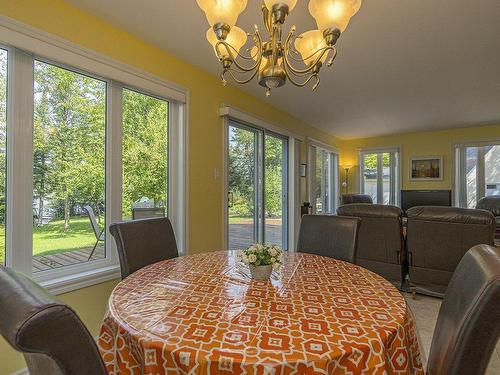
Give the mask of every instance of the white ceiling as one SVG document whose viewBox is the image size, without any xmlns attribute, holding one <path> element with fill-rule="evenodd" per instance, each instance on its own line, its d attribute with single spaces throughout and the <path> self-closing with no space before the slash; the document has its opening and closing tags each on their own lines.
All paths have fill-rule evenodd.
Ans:
<svg viewBox="0 0 500 375">
<path fill-rule="evenodd" d="M 256 82 L 242 86 L 243 90 L 269 101 L 274 105 L 313 125 L 345 138 L 380 135 L 413 131 L 500 123 L 500 0 L 365 0 L 360 10 L 338 42 L 339 55 L 331 69 L 324 68 L 321 75 L 322 83 L 315 92 L 288 84 L 266 99 L 263 90 Z M 174 55 L 216 75 L 220 74 L 220 68 L 205 35 L 208 25 L 203 13 L 194 0 L 68 0 L 73 4 L 149 42 Z M 314 21 L 307 11 L 308 0 L 299 0 L 285 27 L 295 24 L 299 33 L 316 27 Z M 260 31 L 265 32 L 261 19 L 260 0 L 249 0 L 247 8 L 239 18 L 238 25 L 249 32 L 257 21 Z"/>
</svg>

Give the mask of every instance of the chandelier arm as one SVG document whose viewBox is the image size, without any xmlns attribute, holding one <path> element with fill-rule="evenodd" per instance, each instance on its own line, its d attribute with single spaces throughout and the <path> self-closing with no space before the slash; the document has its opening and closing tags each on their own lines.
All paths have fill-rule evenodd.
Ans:
<svg viewBox="0 0 500 375">
<path fill-rule="evenodd" d="M 245 67 L 236 61 L 237 56 L 242 57 L 231 45 L 224 41 L 219 41 L 216 45 L 216 52 L 220 61 L 224 61 L 224 59 L 226 59 L 230 60 L 232 64 L 236 65 L 241 71 L 247 72 L 251 71 L 256 68 L 255 67 L 256 64 L 250 67 Z M 225 57 L 221 54 L 220 50 L 221 44 L 226 50 L 227 54 L 229 54 L 229 57 Z M 235 56 L 233 52 L 234 51 L 236 51 L 237 55 Z"/>
<path fill-rule="evenodd" d="M 258 69 L 255 70 L 247 79 L 243 79 L 241 80 L 236 77 L 233 72 L 235 70 L 231 69 L 228 69 L 223 72 L 223 76 L 225 76 L 226 73 L 230 73 L 229 74 L 234 81 L 239 84 L 245 84 L 249 82 L 254 78 L 258 71 Z"/>
<path fill-rule="evenodd" d="M 293 76 L 289 74 L 287 74 L 289 81 L 294 85 L 298 87 L 303 87 L 307 85 L 316 75 L 317 74 L 312 74 L 303 82 L 298 82 L 296 81 L 292 78 Z M 286 72 L 286 67 L 285 70 Z"/>
<path fill-rule="evenodd" d="M 337 56 L 338 51 L 336 47 L 332 47 L 333 53 L 332 57 L 329 60 L 327 66 L 330 67 L 333 63 L 333 62 Z"/>
<path fill-rule="evenodd" d="M 324 55 L 332 50 L 334 50 L 333 48 L 329 46 L 319 50 L 309 57 L 303 60 L 304 61 L 308 59 L 313 57 L 314 55 L 319 53 L 319 55 L 315 58 L 314 62 L 309 65 L 306 69 L 297 69 L 293 67 L 288 59 L 288 47 L 287 49 L 285 45 L 285 49 L 284 58 L 285 64 L 292 72 L 298 75 L 305 74 L 306 74 L 314 70 L 316 65 L 320 62 Z M 329 66 L 331 65 L 329 62 Z"/>
<path fill-rule="evenodd" d="M 304 62 L 304 61 L 314 57 L 316 55 L 322 52 L 325 48 L 329 48 L 327 47 L 325 47 L 316 51 L 312 54 L 305 58 L 299 57 L 301 58 L 297 58 L 295 57 L 291 54 L 288 56 L 292 59 L 291 60 L 299 62 Z M 289 50 L 289 52 L 293 52 L 291 51 Z"/>
<path fill-rule="evenodd" d="M 303 59 L 304 61 L 319 53 L 314 62 L 310 64 L 308 68 L 304 69 L 297 69 L 292 66 L 288 58 L 291 49 L 290 48 L 291 39 L 294 37 L 295 31 L 293 27 L 288 36 L 284 46 L 284 65 L 288 66 L 289 70 L 297 74 L 306 74 L 314 70 L 316 66 L 321 60 L 325 54 L 334 49 L 335 48 L 331 46 L 327 46 L 317 51 L 309 57 L 305 59 Z"/>
<path fill-rule="evenodd" d="M 237 56 L 246 58 L 240 54 L 237 50 L 228 43 L 223 40 L 218 41 L 216 45 L 216 52 L 219 60 L 223 61 L 223 55 L 221 54 L 219 49 L 222 44 L 225 47 L 230 59 L 234 65 L 238 67 L 241 71 L 248 72 L 252 71 L 256 69 L 260 66 L 262 58 L 262 40 L 259 32 L 256 26 L 256 30 L 254 36 L 257 40 L 258 54 L 259 58 L 253 66 L 249 67 L 244 67 L 236 60 Z M 236 52 L 236 57 L 233 52 L 233 51 Z"/>
</svg>

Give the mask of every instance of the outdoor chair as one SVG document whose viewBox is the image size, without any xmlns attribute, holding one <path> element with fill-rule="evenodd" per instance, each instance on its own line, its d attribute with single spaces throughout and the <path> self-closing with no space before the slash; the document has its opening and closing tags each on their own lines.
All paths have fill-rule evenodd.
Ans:
<svg viewBox="0 0 500 375">
<path fill-rule="evenodd" d="M 89 261 L 91 259 L 96 249 L 99 242 L 103 242 L 105 239 L 105 230 L 100 228 L 97 222 L 95 214 L 92 208 L 92 207 L 88 206 L 84 206 L 85 211 L 86 210 L 91 223 L 92 228 L 94 232 L 96 239 L 96 241 L 92 250 L 88 258 Z"/>
</svg>

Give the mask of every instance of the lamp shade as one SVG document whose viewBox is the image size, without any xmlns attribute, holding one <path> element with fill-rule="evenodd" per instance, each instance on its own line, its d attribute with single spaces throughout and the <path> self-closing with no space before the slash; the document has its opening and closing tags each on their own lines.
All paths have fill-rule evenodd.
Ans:
<svg viewBox="0 0 500 375">
<path fill-rule="evenodd" d="M 230 31 L 225 41 L 230 45 L 237 51 L 239 52 L 244 45 L 246 44 L 247 40 L 247 35 L 244 30 L 238 27 L 233 26 Z M 217 36 L 211 27 L 206 34 L 207 39 L 213 47 L 217 56 L 216 46 L 218 42 Z M 229 54 L 225 46 L 219 46 L 219 51 L 222 57 L 229 57 Z"/>
<path fill-rule="evenodd" d="M 247 4 L 247 0 L 197 0 L 198 5 L 205 13 L 208 21 L 211 26 L 218 23 L 226 24 L 231 27 L 235 25 L 238 18 L 241 12 L 245 9 Z"/>
<path fill-rule="evenodd" d="M 299 36 L 295 41 L 295 47 L 302 57 L 305 63 L 309 66 L 319 57 L 320 53 L 315 53 L 323 48 L 327 47 L 323 34 L 320 30 L 312 30 L 304 33 Z M 325 53 L 321 59 L 321 62 L 324 63 L 328 57 L 328 53 Z"/>
<path fill-rule="evenodd" d="M 266 7 L 270 10 L 272 10 L 272 7 L 277 4 L 283 4 L 288 6 L 289 10 L 289 12 L 291 12 L 295 6 L 297 2 L 297 0 L 264 0 Z"/>
<path fill-rule="evenodd" d="M 327 29 L 338 29 L 342 32 L 345 30 L 352 16 L 356 14 L 360 8 L 363 0 L 310 0 L 309 5 L 309 11 L 316 21 L 319 30 L 323 31 Z"/>
</svg>

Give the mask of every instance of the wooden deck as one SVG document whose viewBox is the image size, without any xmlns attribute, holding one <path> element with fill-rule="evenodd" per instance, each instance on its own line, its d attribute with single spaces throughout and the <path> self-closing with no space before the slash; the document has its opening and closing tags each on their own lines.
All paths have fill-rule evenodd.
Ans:
<svg viewBox="0 0 500 375">
<path fill-rule="evenodd" d="M 254 242 L 254 228 L 252 223 L 239 223 L 235 224 L 229 224 L 229 250 L 240 250 L 250 247 Z M 266 224 L 265 237 L 267 243 L 279 245 L 282 248 L 282 226 L 275 224 Z"/>
<path fill-rule="evenodd" d="M 93 247 L 62 252 L 49 255 L 35 256 L 33 259 L 32 269 L 33 273 L 57 268 L 65 266 L 87 262 Z M 102 245 L 97 247 L 91 259 L 91 260 L 104 259 L 105 257 L 104 247 Z"/>
</svg>

